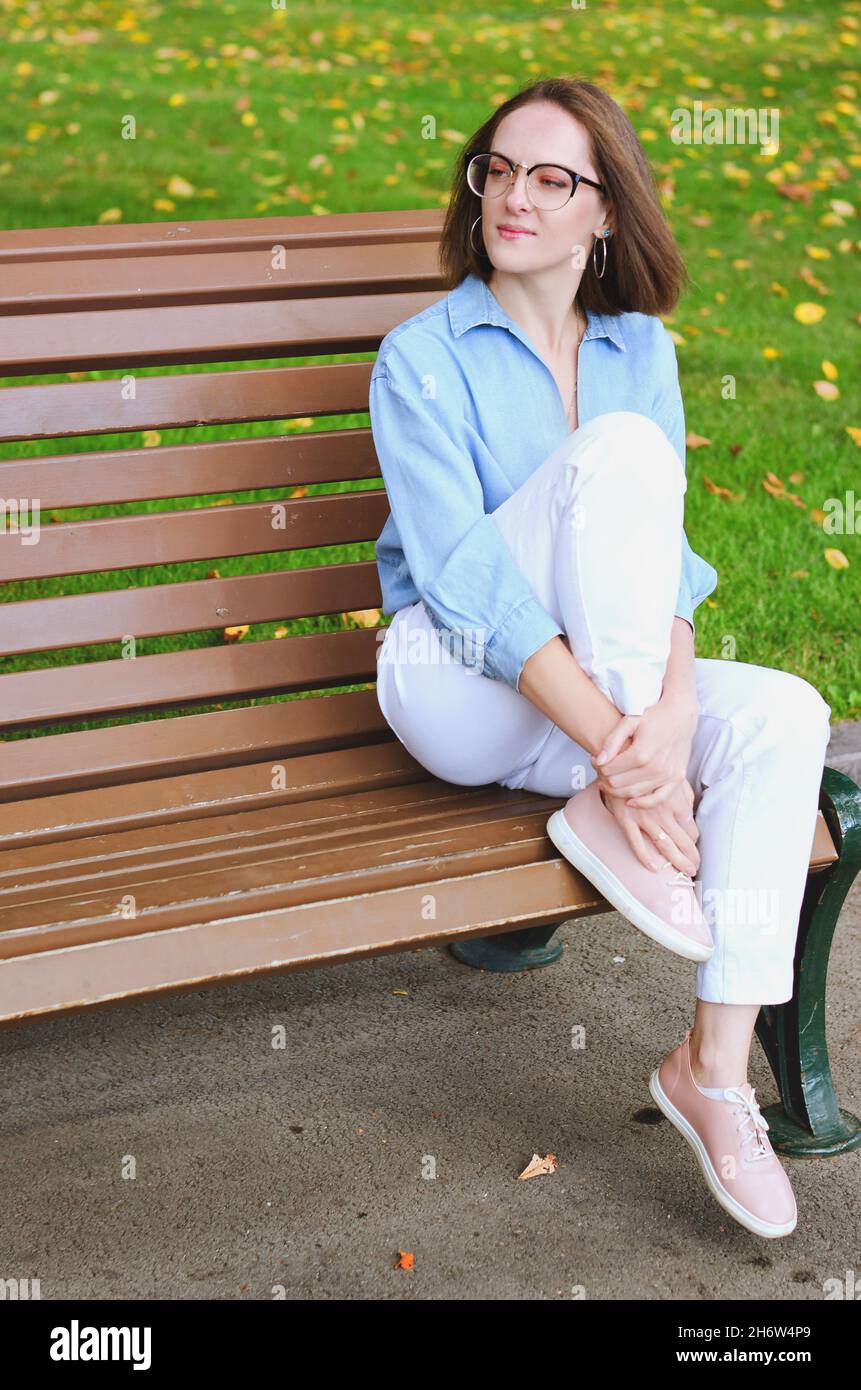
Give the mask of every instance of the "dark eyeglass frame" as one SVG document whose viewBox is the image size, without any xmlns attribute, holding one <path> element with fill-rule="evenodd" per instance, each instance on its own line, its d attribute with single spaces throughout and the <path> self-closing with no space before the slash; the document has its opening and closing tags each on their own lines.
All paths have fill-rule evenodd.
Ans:
<svg viewBox="0 0 861 1390">
<path fill-rule="evenodd" d="M 475 194 L 480 197 L 492 196 L 496 197 L 508 192 L 516 177 L 516 168 L 525 168 L 527 183 L 532 171 L 542 167 L 548 167 L 561 169 L 573 179 L 573 186 L 568 198 L 561 204 L 560 208 L 565 206 L 575 194 L 580 183 L 584 183 L 602 192 L 606 191 L 604 185 L 560 164 L 546 161 L 539 162 L 528 168 L 522 164 L 511 160 L 500 152 L 491 150 L 484 154 L 476 155 L 471 158 L 467 167 L 467 183 L 472 193 L 476 191 L 469 186 L 468 171 L 474 160 L 480 158 L 484 159 L 499 158 L 509 165 L 511 172 L 508 188 L 495 195 L 481 194 Z"/>
</svg>

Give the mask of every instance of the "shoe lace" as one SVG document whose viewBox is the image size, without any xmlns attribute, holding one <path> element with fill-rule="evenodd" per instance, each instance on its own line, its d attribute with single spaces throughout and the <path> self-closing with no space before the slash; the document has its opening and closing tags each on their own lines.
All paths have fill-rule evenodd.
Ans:
<svg viewBox="0 0 861 1390">
<path fill-rule="evenodd" d="M 745 1156 L 754 1162 L 769 1157 L 771 1152 L 769 1144 L 765 1137 L 765 1133 L 770 1127 L 761 1112 L 755 1097 L 755 1089 L 752 1088 L 749 1096 L 738 1087 L 728 1087 L 727 1091 L 733 1099 L 737 1099 L 742 1109 L 742 1118 L 737 1128 L 743 1134 L 742 1147 L 751 1140 L 755 1142 Z M 751 1128 L 744 1133 L 744 1128 L 750 1122 Z"/>
</svg>

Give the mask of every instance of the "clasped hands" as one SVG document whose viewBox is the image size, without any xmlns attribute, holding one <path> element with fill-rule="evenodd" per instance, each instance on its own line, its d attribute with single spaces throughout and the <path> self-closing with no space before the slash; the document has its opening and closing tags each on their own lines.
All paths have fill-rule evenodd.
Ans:
<svg viewBox="0 0 861 1390">
<path fill-rule="evenodd" d="M 699 867 L 700 857 L 696 845 L 699 834 L 693 814 L 694 793 L 686 774 L 699 713 L 696 706 L 684 700 L 665 695 L 641 715 L 624 715 L 591 760 L 609 811 L 616 817 L 640 862 L 656 870 L 669 859 L 675 868 L 694 876 Z"/>
</svg>

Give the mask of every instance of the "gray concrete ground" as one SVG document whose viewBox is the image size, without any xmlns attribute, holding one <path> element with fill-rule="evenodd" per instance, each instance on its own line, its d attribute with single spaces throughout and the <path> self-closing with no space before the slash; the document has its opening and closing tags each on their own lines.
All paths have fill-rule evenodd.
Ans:
<svg viewBox="0 0 861 1390">
<path fill-rule="evenodd" d="M 823 1299 L 826 1279 L 861 1278 L 861 1150 L 832 1159 L 786 1161 L 800 1210 L 793 1236 L 771 1241 L 753 1236 L 724 1214 L 707 1192 L 691 1149 L 651 1103 L 647 1076 L 692 1020 L 695 967 L 653 944 L 616 913 L 564 925 L 565 955 L 554 967 L 516 975 L 495 975 L 461 966 L 442 948 L 396 954 L 0 1031 L 4 1099 L 0 1119 L 0 1278 L 39 1278 L 43 1298 L 270 1299 L 281 1284 L 288 1299 L 567 1299 L 581 1285 L 588 1299 Z M 840 1105 L 861 1116 L 861 878 L 841 916 L 832 954 L 827 1005 L 828 1042 Z M 767 1063 L 755 1040 L 749 1074 L 763 1106 L 777 1099 Z M 553 1175 L 517 1181 L 534 1152 L 560 1160 Z M 393 1269 L 399 1249 L 414 1253 L 413 1270 Z M 570 1046 L 573 1026 L 585 1027 L 585 1049 Z M 272 1049 L 272 1029 L 285 1028 L 286 1048 Z"/>
</svg>

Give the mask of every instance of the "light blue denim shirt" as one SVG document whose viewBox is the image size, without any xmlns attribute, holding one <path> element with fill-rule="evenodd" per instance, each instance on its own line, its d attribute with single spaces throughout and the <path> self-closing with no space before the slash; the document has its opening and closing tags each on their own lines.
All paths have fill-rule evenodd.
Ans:
<svg viewBox="0 0 861 1390">
<path fill-rule="evenodd" d="M 515 492 L 571 432 L 557 383 L 545 359 L 480 278 L 470 273 L 457 288 L 387 333 L 372 369 L 369 396 L 371 429 L 391 511 L 375 547 L 385 615 L 423 599 L 431 622 L 455 658 L 517 688 L 524 661 L 562 629 L 542 605 L 489 515 Z M 685 425 L 674 342 L 660 318 L 633 311 L 614 316 L 588 312 L 588 325 L 578 353 L 578 424 L 616 409 L 641 412 L 660 424 L 685 465 Z M 683 529 L 681 582 L 675 612 L 694 625 L 694 608 L 717 587 L 718 572 L 691 549 Z"/>
</svg>

